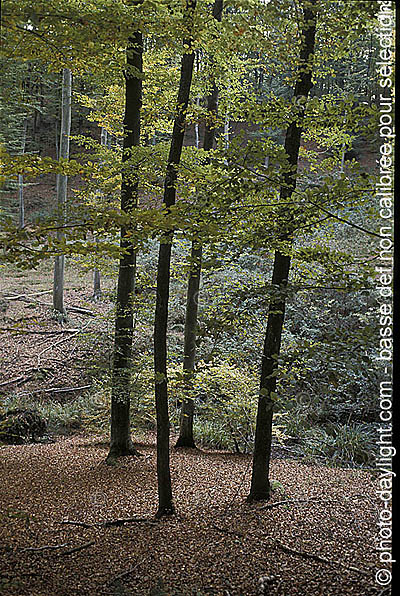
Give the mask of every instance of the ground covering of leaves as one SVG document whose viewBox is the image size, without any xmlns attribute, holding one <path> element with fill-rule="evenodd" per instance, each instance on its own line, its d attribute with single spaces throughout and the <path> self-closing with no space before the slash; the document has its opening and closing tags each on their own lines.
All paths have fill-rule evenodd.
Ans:
<svg viewBox="0 0 400 596">
<path fill-rule="evenodd" d="M 313 596 L 367 596 L 380 593 L 374 583 L 377 500 L 373 475 L 367 471 L 311 466 L 291 460 L 273 459 L 271 476 L 278 486 L 270 503 L 295 500 L 266 509 L 260 504 L 246 504 L 251 472 L 251 457 L 201 450 L 171 450 L 172 481 L 177 514 L 155 522 L 157 500 L 155 437 L 149 432 L 137 446 L 144 456 L 140 458 L 122 458 L 115 468 L 105 465 L 107 446 L 103 438 L 79 436 L 58 439 L 56 443 L 0 447 L 1 477 L 0 501 L 2 514 L 1 532 L 2 568 L 0 577 L 3 594 L 23 596 L 117 595 L 232 596 L 248 595 Z M 137 517 L 142 521 L 107 527 L 105 521 Z M 67 520 L 82 522 L 90 526 L 60 523 Z M 260 577 L 268 577 L 261 591 Z"/>
</svg>

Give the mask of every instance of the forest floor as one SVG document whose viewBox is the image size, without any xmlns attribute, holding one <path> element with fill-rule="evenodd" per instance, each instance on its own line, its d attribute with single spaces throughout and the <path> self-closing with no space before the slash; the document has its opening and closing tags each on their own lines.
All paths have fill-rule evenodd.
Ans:
<svg viewBox="0 0 400 596">
<path fill-rule="evenodd" d="M 107 368 L 110 364 L 114 325 L 114 304 L 110 297 L 95 303 L 91 301 L 91 272 L 82 274 L 76 265 L 67 261 L 65 287 L 65 303 L 68 313 L 68 323 L 61 325 L 52 318 L 52 262 L 43 262 L 36 271 L 18 271 L 9 266 L 3 269 L 0 278 L 0 395 L 17 394 L 21 397 L 25 395 L 39 400 L 43 398 L 63 402 L 76 398 L 88 389 L 95 371 L 92 366 Z M 103 278 L 104 292 L 112 291 L 113 287 L 111 280 Z M 77 313 L 74 308 L 82 310 Z"/>
<path fill-rule="evenodd" d="M 371 596 L 380 593 L 373 581 L 377 560 L 375 548 L 377 509 L 374 478 L 370 472 L 303 464 L 293 460 L 273 459 L 271 473 L 277 487 L 269 504 L 247 504 L 245 498 L 249 491 L 251 456 L 204 450 L 171 450 L 171 468 L 176 515 L 155 522 L 157 499 L 155 436 L 148 432 L 138 437 L 137 447 L 145 457 L 122 458 L 115 468 L 106 465 L 107 446 L 104 437 L 59 437 L 55 443 L 0 447 L 2 485 L 0 491 L 2 516 L 1 535 L 3 566 L 0 579 L 3 594 L 23 596 L 105 595 L 178 596 L 258 596 L 264 594 L 280 596 Z M 107 521 L 135 517 L 140 518 L 123 525 L 104 525 Z M 263 592 L 259 590 L 261 577 L 269 577 L 271 581 Z"/>
</svg>

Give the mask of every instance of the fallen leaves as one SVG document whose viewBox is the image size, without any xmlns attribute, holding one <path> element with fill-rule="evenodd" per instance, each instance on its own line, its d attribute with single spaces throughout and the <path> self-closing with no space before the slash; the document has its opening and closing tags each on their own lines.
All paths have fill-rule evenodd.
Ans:
<svg viewBox="0 0 400 596">
<path fill-rule="evenodd" d="M 376 557 L 374 550 L 376 503 L 374 480 L 369 472 L 306 465 L 290 460 L 275 459 L 272 463 L 272 478 L 285 488 L 285 501 L 274 495 L 269 507 L 246 503 L 251 474 L 250 457 L 218 452 L 189 450 L 171 450 L 173 489 L 177 515 L 156 522 L 157 497 L 155 438 L 149 433 L 139 447 L 146 458 L 124 458 L 113 469 L 104 464 L 108 449 L 99 438 L 75 437 L 47 445 L 4 446 L 0 448 L 3 483 L 0 495 L 2 510 L 8 512 L 3 518 L 1 530 L 4 559 L 3 577 L 7 578 L 7 595 L 97 596 L 121 593 L 137 596 L 149 596 L 160 584 L 169 596 L 256 596 L 263 585 L 270 596 L 371 596 L 376 594 L 373 573 Z M 12 513 L 24 511 L 24 519 Z"/>
</svg>

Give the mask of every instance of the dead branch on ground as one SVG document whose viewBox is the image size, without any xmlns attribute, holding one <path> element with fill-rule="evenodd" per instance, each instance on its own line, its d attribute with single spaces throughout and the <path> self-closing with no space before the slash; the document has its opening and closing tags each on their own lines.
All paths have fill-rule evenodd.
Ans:
<svg viewBox="0 0 400 596">
<path fill-rule="evenodd" d="M 83 545 L 76 547 L 70 549 L 59 554 L 58 556 L 63 556 L 75 553 L 87 548 L 95 544 L 95 541 L 92 541 L 88 542 L 83 544 Z"/>
<path fill-rule="evenodd" d="M 113 527 L 118 527 L 126 524 L 133 523 L 143 523 L 151 525 L 158 525 L 158 521 L 148 519 L 148 518 L 133 517 L 131 518 L 118 518 L 113 520 L 109 520 L 102 522 L 94 522 L 93 524 L 89 524 L 85 522 L 72 520 L 64 520 L 57 523 L 64 524 L 80 526 L 85 528 L 106 527 L 104 528 Z"/>
<path fill-rule="evenodd" d="M 328 559 L 316 554 L 298 550 L 292 548 L 283 543 L 279 540 L 271 536 L 267 536 L 267 538 L 274 542 L 278 546 L 287 553 L 292 554 L 324 563 L 343 567 L 346 569 L 369 576 L 371 572 L 369 571 L 363 570 L 339 561 Z"/>
</svg>

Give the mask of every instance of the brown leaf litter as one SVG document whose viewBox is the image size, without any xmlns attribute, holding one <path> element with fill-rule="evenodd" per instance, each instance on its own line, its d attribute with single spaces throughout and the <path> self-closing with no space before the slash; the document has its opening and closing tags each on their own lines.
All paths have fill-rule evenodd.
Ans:
<svg viewBox="0 0 400 596">
<path fill-rule="evenodd" d="M 118 595 L 223 596 L 371 596 L 379 593 L 375 584 L 377 520 L 376 482 L 369 471 L 336 469 L 281 459 L 272 460 L 272 478 L 283 486 L 284 493 L 275 491 L 271 503 L 282 502 L 272 507 L 246 503 L 251 473 L 251 457 L 204 450 L 171 450 L 171 470 L 177 515 L 154 522 L 157 505 L 156 454 L 153 434 L 148 434 L 144 443 L 137 444 L 144 458 L 123 458 L 115 468 L 105 465 L 107 446 L 102 438 L 79 436 L 58 439 L 55 444 L 0 447 L 1 471 L 0 499 L 2 514 L 2 567 L 0 578 L 1 593 L 13 596 L 114 596 Z"/>
</svg>

